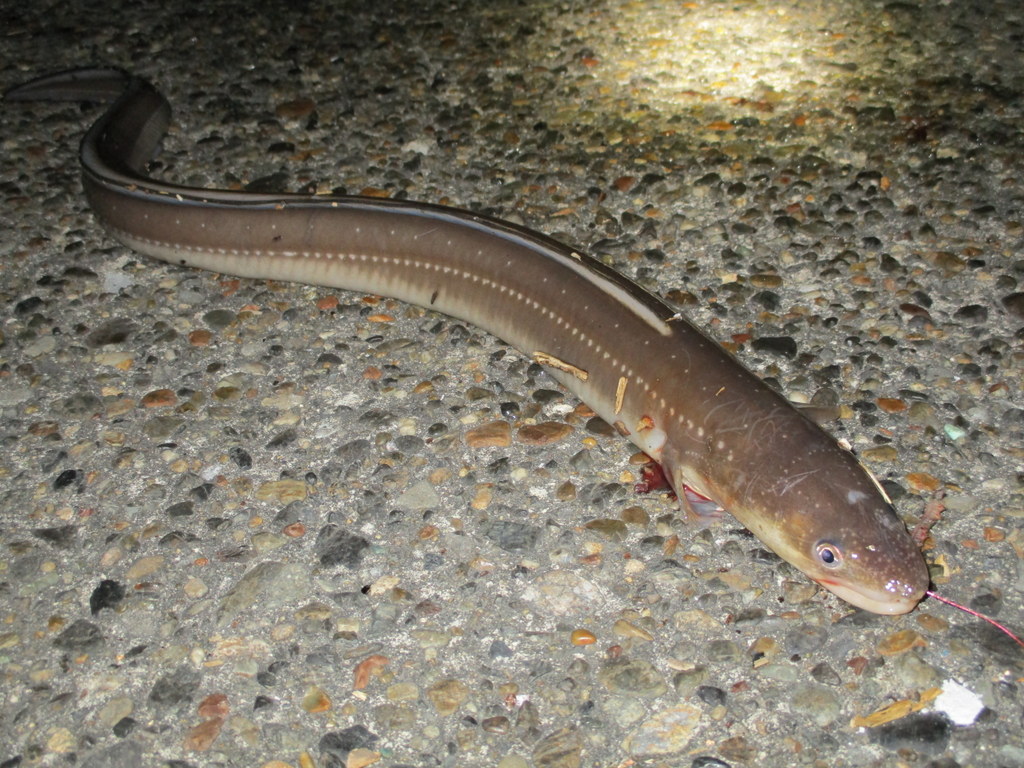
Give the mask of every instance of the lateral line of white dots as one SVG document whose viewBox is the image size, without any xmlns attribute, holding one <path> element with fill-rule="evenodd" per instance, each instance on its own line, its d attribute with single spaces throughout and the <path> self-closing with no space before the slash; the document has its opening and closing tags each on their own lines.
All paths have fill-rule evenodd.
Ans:
<svg viewBox="0 0 1024 768">
<path fill-rule="evenodd" d="M 649 382 L 604 349 L 576 326 L 571 326 L 565 318 L 549 308 L 543 308 L 537 300 L 529 298 L 522 292 L 468 270 L 459 270 L 451 266 L 407 257 L 395 257 L 362 253 L 345 253 L 314 251 L 265 251 L 261 249 L 207 248 L 142 237 L 121 229 L 111 227 L 108 223 L 107 228 L 113 233 L 133 242 L 143 243 L 160 249 L 245 258 L 276 258 L 379 263 L 389 263 L 413 269 L 428 270 L 459 277 L 512 296 L 518 301 L 547 315 L 550 320 L 560 327 L 567 330 L 605 360 L 611 359 L 611 365 L 622 375 L 643 389 L 645 394 L 657 397 L 662 410 L 688 429 L 692 429 L 693 422 L 676 413 L 675 407 L 669 407 L 666 398 L 653 390 Z M 482 256 L 482 250 L 476 254 Z"/>
</svg>

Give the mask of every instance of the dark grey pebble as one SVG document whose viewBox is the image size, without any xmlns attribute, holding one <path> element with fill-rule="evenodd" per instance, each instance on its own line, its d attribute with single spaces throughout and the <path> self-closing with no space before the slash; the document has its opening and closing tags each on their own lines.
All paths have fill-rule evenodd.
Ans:
<svg viewBox="0 0 1024 768">
<path fill-rule="evenodd" d="M 94 280 L 98 279 L 98 274 L 93 270 L 86 267 L 78 266 L 69 266 L 62 271 L 62 277 L 77 280 Z"/>
<path fill-rule="evenodd" d="M 318 746 L 322 755 L 336 760 L 338 765 L 344 765 L 351 751 L 358 748 L 371 748 L 378 740 L 378 736 L 362 725 L 354 725 L 339 731 L 332 731 L 325 734 L 321 737 Z"/>
<path fill-rule="evenodd" d="M 672 558 L 665 558 L 651 568 L 651 575 L 654 582 L 667 588 L 681 588 L 692 581 L 693 577 L 691 569 L 686 565 Z"/>
<path fill-rule="evenodd" d="M 298 438 L 299 434 L 297 430 L 293 428 L 289 428 L 281 431 L 270 440 L 265 446 L 269 449 L 275 449 L 285 447 L 295 442 Z"/>
<path fill-rule="evenodd" d="M 71 651 L 80 651 L 88 649 L 100 644 L 104 639 L 100 627 L 88 620 L 78 619 L 61 632 L 53 641 L 55 646 L 61 649 Z"/>
<path fill-rule="evenodd" d="M 666 537 L 658 535 L 645 536 L 640 540 L 639 545 L 642 551 L 649 551 L 652 555 L 656 555 L 662 551 L 665 545 Z"/>
<path fill-rule="evenodd" d="M 273 519 L 276 526 L 283 527 L 298 522 L 303 522 L 311 518 L 313 514 L 308 503 L 301 501 L 293 501 L 277 512 Z"/>
<path fill-rule="evenodd" d="M 143 758 L 143 749 L 141 745 L 133 741 L 121 741 L 107 748 L 94 751 L 82 761 L 81 768 L 136 768 L 144 763 Z"/>
<path fill-rule="evenodd" d="M 189 490 L 189 496 L 193 497 L 196 501 L 206 501 L 211 497 L 216 488 L 216 486 L 211 483 L 202 483 L 202 484 L 194 487 Z"/>
<path fill-rule="evenodd" d="M 611 541 L 622 541 L 626 539 L 628 535 L 628 530 L 626 524 L 622 520 L 611 518 L 600 518 L 588 521 L 584 526 L 586 530 L 596 533 L 606 540 Z"/>
<path fill-rule="evenodd" d="M 262 597 L 266 597 L 270 585 L 275 583 L 285 566 L 282 562 L 266 561 L 256 565 L 244 574 L 228 591 L 221 600 L 217 610 L 217 621 L 222 627 L 243 611 L 250 609 Z M 244 559 L 247 549 L 235 552 L 222 551 L 217 553 L 219 559 L 229 560 L 234 559 Z"/>
<path fill-rule="evenodd" d="M 506 457 L 501 457 L 486 465 L 486 468 L 490 474 L 495 476 L 504 477 L 508 475 L 510 471 L 511 462 L 509 457 L 505 456 Z"/>
<path fill-rule="evenodd" d="M 187 544 L 196 543 L 200 541 L 198 535 L 190 532 L 172 531 L 159 539 L 160 545 L 178 550 Z"/>
<path fill-rule="evenodd" d="M 787 653 L 805 655 L 821 648 L 828 639 L 828 632 L 826 628 L 810 625 L 804 625 L 793 629 L 786 634 L 784 645 Z"/>
<path fill-rule="evenodd" d="M 597 510 L 613 504 L 627 494 L 626 488 L 618 483 L 586 483 L 579 489 L 578 496 L 590 510 Z"/>
<path fill-rule="evenodd" d="M 341 461 L 352 463 L 363 460 L 368 456 L 371 445 L 369 440 L 361 438 L 347 442 L 334 450 L 335 457 Z"/>
<path fill-rule="evenodd" d="M 100 583 L 92 593 L 89 600 L 91 613 L 95 615 L 101 610 L 105 608 L 113 608 L 122 601 L 126 593 L 125 587 L 115 580 L 104 579 Z"/>
<path fill-rule="evenodd" d="M 959 320 L 975 323 L 983 323 L 988 320 L 989 312 L 986 306 L 978 304 L 970 304 L 960 308 L 954 313 L 954 317 Z"/>
<path fill-rule="evenodd" d="M 396 421 L 395 415 L 391 412 L 380 409 L 370 409 L 359 417 L 359 423 L 373 429 L 386 429 L 392 427 Z"/>
<path fill-rule="evenodd" d="M 811 677 L 816 681 L 823 684 L 833 686 L 837 686 L 841 685 L 842 681 L 840 677 L 827 662 L 821 662 L 811 669 Z"/>
<path fill-rule="evenodd" d="M 506 420 L 515 421 L 518 419 L 520 412 L 520 405 L 513 401 L 507 401 L 500 404 L 500 413 Z"/>
<path fill-rule="evenodd" d="M 769 290 L 762 290 L 752 296 L 751 301 L 760 305 L 766 309 L 773 312 L 777 311 L 781 305 L 781 301 L 779 295 L 773 291 Z"/>
<path fill-rule="evenodd" d="M 133 718 L 129 717 L 123 717 L 111 728 L 114 735 L 120 738 L 123 738 L 127 736 L 134 730 L 137 725 L 137 721 Z"/>
<path fill-rule="evenodd" d="M 994 617 L 998 616 L 1002 609 L 1003 600 L 1001 594 L 989 589 L 984 589 L 981 593 L 971 598 L 969 603 L 969 607 L 990 617 Z"/>
<path fill-rule="evenodd" d="M 617 434 L 614 428 L 603 419 L 596 416 L 588 420 L 585 426 L 587 432 L 603 437 L 614 438 Z"/>
<path fill-rule="evenodd" d="M 143 429 L 144 434 L 155 440 L 162 440 L 168 438 L 178 431 L 186 421 L 181 416 L 173 415 L 160 415 L 152 418 L 145 422 Z"/>
<path fill-rule="evenodd" d="M 62 490 L 74 486 L 77 491 L 83 490 L 84 484 L 84 472 L 79 469 L 69 469 L 61 472 L 54 480 L 53 484 L 54 490 Z"/>
<path fill-rule="evenodd" d="M 499 639 L 495 639 L 490 645 L 488 649 L 488 654 L 491 659 L 510 658 L 514 655 L 514 651 L 503 641 Z"/>
<path fill-rule="evenodd" d="M 241 469 L 248 469 L 252 467 L 253 463 L 251 456 L 246 450 L 238 446 L 233 446 L 228 451 L 229 458 Z"/>
<path fill-rule="evenodd" d="M 532 398 L 537 402 L 545 405 L 554 402 L 562 402 L 565 398 L 565 393 L 547 389 L 537 389 L 532 393 Z"/>
<path fill-rule="evenodd" d="M 583 739 L 578 729 L 574 727 L 566 727 L 557 730 L 543 737 L 535 746 L 532 753 L 533 763 L 538 768 L 577 768 L 580 764 L 580 760 L 583 744 Z"/>
<path fill-rule="evenodd" d="M 32 296 L 17 302 L 14 307 L 13 314 L 17 317 L 24 317 L 33 314 L 43 307 L 45 303 L 39 296 Z"/>
<path fill-rule="evenodd" d="M 127 318 L 119 318 L 110 320 L 94 329 L 86 338 L 86 344 L 92 348 L 122 343 L 130 339 L 137 331 L 137 324 Z"/>
<path fill-rule="evenodd" d="M 930 754 L 940 754 L 946 750 L 950 736 L 950 723 L 946 717 L 937 713 L 911 715 L 902 719 L 870 730 L 870 735 L 873 741 L 881 746 L 891 750 L 908 750 Z"/>
<path fill-rule="evenodd" d="M 173 504 L 167 508 L 166 507 L 165 514 L 170 518 L 190 516 L 194 514 L 194 507 L 192 502 L 186 501 Z"/>
<path fill-rule="evenodd" d="M 756 607 L 747 607 L 737 613 L 734 621 L 736 626 L 760 624 L 764 619 L 766 615 L 766 611 L 762 608 Z"/>
<path fill-rule="evenodd" d="M 415 435 L 401 435 L 394 440 L 396 449 L 404 454 L 410 455 L 419 453 L 423 450 L 424 444 L 423 439 Z"/>
<path fill-rule="evenodd" d="M 772 354 L 792 359 L 796 357 L 798 350 L 796 342 L 793 338 L 788 336 L 774 337 L 765 336 L 754 339 L 751 343 L 752 348 L 759 352 Z"/>
<path fill-rule="evenodd" d="M 245 186 L 245 191 L 255 193 L 267 193 L 274 194 L 287 192 L 289 185 L 289 177 L 287 173 L 283 172 L 278 172 L 255 179 Z"/>
<path fill-rule="evenodd" d="M 202 317 L 204 324 L 208 327 L 215 330 L 220 330 L 230 326 L 237 320 L 237 316 L 234 312 L 224 309 L 215 309 L 205 313 Z"/>
<path fill-rule="evenodd" d="M 698 664 L 690 669 L 681 671 L 674 675 L 672 681 L 673 690 L 681 697 L 689 697 L 707 678 L 709 673 L 707 667 Z"/>
<path fill-rule="evenodd" d="M 715 686 L 702 685 L 697 688 L 696 693 L 697 697 L 703 702 L 713 707 L 725 704 L 726 696 L 726 692 Z"/>
<path fill-rule="evenodd" d="M 516 521 L 502 520 L 487 520 L 482 527 L 483 535 L 505 551 L 529 551 L 534 549 L 542 531 L 539 527 Z M 522 516 L 526 516 L 526 512 L 521 512 Z"/>
<path fill-rule="evenodd" d="M 526 701 L 519 710 L 515 723 L 515 734 L 522 741 L 527 744 L 536 742 L 540 734 L 540 716 L 536 707 L 532 701 Z"/>
<path fill-rule="evenodd" d="M 700 756 L 691 761 L 691 768 L 731 768 L 730 764 L 711 756 Z"/>
<path fill-rule="evenodd" d="M 604 662 L 598 674 L 599 680 L 610 690 L 615 693 L 652 698 L 659 696 L 666 692 L 667 687 L 660 673 L 650 662 L 639 659 L 620 658 Z"/>
<path fill-rule="evenodd" d="M 470 386 L 465 392 L 466 401 L 475 402 L 481 400 L 492 399 L 495 397 L 495 393 L 491 390 L 483 387 L 475 386 Z"/>
<path fill-rule="evenodd" d="M 288 669 L 290 665 L 288 661 L 281 660 L 273 662 L 264 670 L 257 673 L 256 678 L 258 683 L 264 687 L 270 688 L 276 686 L 280 681 L 280 673 Z"/>
<path fill-rule="evenodd" d="M 758 547 L 747 551 L 746 558 L 752 562 L 757 563 L 775 566 L 781 562 L 780 558 L 774 553 L 763 548 Z"/>
<path fill-rule="evenodd" d="M 78 528 L 74 525 L 66 525 L 57 527 L 37 528 L 32 530 L 32 534 L 37 538 L 50 544 L 59 549 L 69 549 L 73 547 L 75 543 Z"/>
<path fill-rule="evenodd" d="M 174 671 L 159 678 L 154 685 L 149 693 L 148 700 L 155 705 L 170 706 L 190 702 L 199 686 L 202 677 L 201 673 L 188 667 L 182 666 Z"/>
<path fill-rule="evenodd" d="M 1016 317 L 1024 319 L 1024 292 L 1017 292 L 1008 295 L 1002 298 L 1001 302 L 1008 312 Z"/>
<path fill-rule="evenodd" d="M 579 451 L 570 458 L 569 463 L 571 468 L 576 472 L 580 474 L 585 474 L 593 469 L 594 463 L 594 458 L 590 450 L 583 449 Z"/>
<path fill-rule="evenodd" d="M 68 452 L 62 449 L 51 449 L 46 452 L 40 462 L 40 468 L 44 473 L 48 474 L 54 470 L 60 464 L 68 458 Z"/>
<path fill-rule="evenodd" d="M 511 723 L 508 717 L 501 715 L 485 718 L 481 722 L 481 729 L 486 732 L 503 735 L 509 733 L 511 729 Z"/>
<path fill-rule="evenodd" d="M 737 663 L 741 661 L 743 657 L 743 653 L 739 646 L 732 641 L 717 639 L 708 643 L 707 647 L 708 651 L 707 655 L 709 659 L 716 662 L 729 663 Z"/>
<path fill-rule="evenodd" d="M 321 529 L 318 535 L 316 543 L 316 549 L 321 564 L 328 567 L 342 565 L 350 569 L 356 568 L 361 562 L 365 551 L 369 546 L 369 542 L 364 538 L 334 524 L 328 524 Z"/>
</svg>

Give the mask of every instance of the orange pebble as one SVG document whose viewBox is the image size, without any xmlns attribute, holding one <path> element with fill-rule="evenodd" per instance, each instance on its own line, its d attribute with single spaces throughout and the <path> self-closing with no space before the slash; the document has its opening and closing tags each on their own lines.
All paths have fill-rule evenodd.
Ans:
<svg viewBox="0 0 1024 768">
<path fill-rule="evenodd" d="M 593 632 L 583 629 L 576 629 L 571 634 L 571 641 L 573 645 L 580 646 L 594 644 L 597 639 Z"/>
</svg>

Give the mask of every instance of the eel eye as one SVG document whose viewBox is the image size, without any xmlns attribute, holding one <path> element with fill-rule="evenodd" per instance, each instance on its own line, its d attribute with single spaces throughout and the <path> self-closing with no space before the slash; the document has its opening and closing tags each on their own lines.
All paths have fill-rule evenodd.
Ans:
<svg viewBox="0 0 1024 768">
<path fill-rule="evenodd" d="M 842 554 L 838 547 L 831 543 L 827 542 L 820 542 L 816 547 L 816 551 L 819 559 L 822 564 L 829 568 L 838 568 L 842 563 Z"/>
</svg>

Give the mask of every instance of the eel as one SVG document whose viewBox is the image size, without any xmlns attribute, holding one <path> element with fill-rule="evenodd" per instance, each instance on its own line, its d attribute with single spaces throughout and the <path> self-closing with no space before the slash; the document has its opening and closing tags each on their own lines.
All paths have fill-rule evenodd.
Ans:
<svg viewBox="0 0 1024 768">
<path fill-rule="evenodd" d="M 46 75 L 7 91 L 6 101 L 61 100 L 113 102 L 80 142 L 83 187 L 94 215 L 114 238 L 135 251 L 170 263 L 251 278 L 293 281 L 391 297 L 435 310 L 478 326 L 524 352 L 657 463 L 681 500 L 686 486 L 717 502 L 780 557 L 853 606 L 883 615 L 911 612 L 930 587 L 925 560 L 878 482 L 850 452 L 670 306 L 598 260 L 536 231 L 478 213 L 435 204 L 351 196 L 268 194 L 186 187 L 153 179 L 146 172 L 170 122 L 170 104 L 149 82 L 117 69 L 90 68 Z"/>
</svg>

